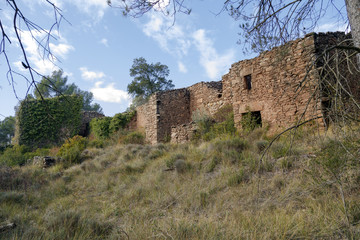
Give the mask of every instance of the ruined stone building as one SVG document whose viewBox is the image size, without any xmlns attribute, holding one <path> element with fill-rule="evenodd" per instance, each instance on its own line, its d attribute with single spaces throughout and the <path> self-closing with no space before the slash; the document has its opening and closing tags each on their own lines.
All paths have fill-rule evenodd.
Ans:
<svg viewBox="0 0 360 240">
<path fill-rule="evenodd" d="M 147 141 L 152 144 L 170 140 L 175 143 L 187 141 L 191 136 L 193 116 L 194 111 L 199 110 L 204 111 L 211 115 L 224 105 L 229 104 L 233 107 L 234 119 L 237 128 L 241 127 L 241 120 L 243 115 L 249 112 L 260 119 L 260 124 L 268 126 L 270 131 L 275 131 L 290 126 L 300 119 L 303 121 L 314 117 L 323 115 L 324 101 L 314 89 L 318 86 L 319 74 L 319 64 L 313 64 L 327 46 L 334 45 L 347 37 L 343 32 L 331 33 L 308 34 L 303 38 L 292 41 L 284 45 L 262 53 L 256 58 L 233 63 L 228 73 L 223 76 L 220 82 L 201 82 L 186 88 L 158 92 L 152 95 L 148 103 L 137 108 L 137 129 L 144 129 Z"/>
</svg>

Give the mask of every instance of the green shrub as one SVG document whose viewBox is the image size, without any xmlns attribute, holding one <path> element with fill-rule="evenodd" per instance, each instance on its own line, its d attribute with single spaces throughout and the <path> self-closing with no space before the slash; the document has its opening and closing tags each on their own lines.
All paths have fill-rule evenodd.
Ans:
<svg viewBox="0 0 360 240">
<path fill-rule="evenodd" d="M 114 133 L 121 129 L 122 129 L 126 128 L 129 123 L 130 123 L 131 119 L 135 116 L 136 112 L 134 111 L 130 112 L 128 112 L 120 113 L 116 114 L 111 120 L 110 122 L 109 129 L 110 133 Z"/>
<path fill-rule="evenodd" d="M 25 154 L 28 152 L 30 152 L 30 148 L 26 146 L 22 145 L 13 145 L 15 146 L 6 149 L 0 157 L 0 164 L 10 166 L 22 165 L 25 164 L 28 158 L 29 157 Z"/>
<path fill-rule="evenodd" d="M 93 133 L 96 138 L 101 139 L 105 139 L 109 137 L 110 135 L 110 125 L 112 118 L 110 117 L 105 117 L 101 118 L 95 118 L 91 120 L 90 125 L 91 133 Z"/>
<path fill-rule="evenodd" d="M 144 144 L 145 142 L 145 138 L 143 134 L 139 132 L 131 132 L 125 136 L 123 140 L 123 143 L 126 144 Z"/>
<path fill-rule="evenodd" d="M 261 126 L 258 122 L 257 116 L 256 118 L 250 111 L 250 109 L 248 109 L 249 112 L 242 115 L 242 117 L 240 123 L 242 127 L 242 130 L 246 133 L 248 133 L 252 131 L 256 128 L 261 127 Z"/>
<path fill-rule="evenodd" d="M 197 126 L 197 130 L 193 136 L 193 140 L 201 140 L 208 141 L 222 135 L 233 135 L 237 132 L 234 123 L 234 115 L 231 106 L 227 105 L 218 110 L 213 117 L 205 113 L 200 111 L 196 111 L 193 115 L 193 119 Z"/>
<path fill-rule="evenodd" d="M 88 141 L 86 138 L 77 135 L 72 138 L 67 140 L 61 147 L 57 155 L 58 156 L 64 159 L 64 162 L 68 165 L 80 163 L 82 162 L 81 154 L 85 149 L 87 145 Z"/>
<path fill-rule="evenodd" d="M 89 147 L 100 148 L 104 148 L 105 144 L 104 140 L 98 139 L 94 139 L 96 140 L 89 141 Z"/>
</svg>

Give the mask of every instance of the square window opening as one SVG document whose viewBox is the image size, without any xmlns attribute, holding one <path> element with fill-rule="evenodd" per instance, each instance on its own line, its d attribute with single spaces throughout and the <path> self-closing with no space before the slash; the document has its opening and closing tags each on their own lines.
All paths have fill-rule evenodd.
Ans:
<svg viewBox="0 0 360 240">
<path fill-rule="evenodd" d="M 250 90 L 251 90 L 252 86 L 252 81 L 251 74 L 244 76 L 244 83 L 245 89 Z"/>
</svg>

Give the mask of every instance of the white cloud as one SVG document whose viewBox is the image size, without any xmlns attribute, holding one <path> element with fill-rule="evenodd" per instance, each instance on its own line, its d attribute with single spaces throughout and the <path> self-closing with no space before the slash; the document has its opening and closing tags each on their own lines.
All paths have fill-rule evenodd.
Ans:
<svg viewBox="0 0 360 240">
<path fill-rule="evenodd" d="M 327 32 L 344 31 L 349 31 L 347 27 L 347 24 L 331 23 L 326 23 L 321 25 L 320 25 L 315 28 L 314 31 L 317 32 Z"/>
<path fill-rule="evenodd" d="M 51 43 L 49 44 L 50 50 L 53 55 L 44 54 L 44 49 L 33 39 L 35 38 L 43 45 L 47 44 L 41 40 L 46 39 L 46 32 L 38 32 L 34 31 L 31 33 L 28 31 L 23 31 L 20 35 L 25 50 L 27 54 L 28 59 L 34 69 L 40 73 L 44 75 L 48 75 L 53 71 L 58 69 L 57 64 L 59 58 L 65 59 L 70 51 L 75 49 L 74 47 L 66 43 L 66 39 L 59 37 L 62 43 L 57 44 Z M 14 63 L 20 70 L 25 70 L 20 61 Z M 53 35 L 58 35 L 58 32 L 53 32 Z"/>
<path fill-rule="evenodd" d="M 100 19 L 102 18 L 105 12 L 108 7 L 107 2 L 106 0 L 51 0 L 51 2 L 55 4 L 59 8 L 64 10 L 65 7 L 64 4 L 67 3 L 75 5 L 79 10 L 99 20 Z M 51 11 L 49 9 L 49 13 L 53 10 L 51 5 L 45 1 L 43 0 L 24 0 L 28 7 L 34 11 L 38 10 L 36 6 L 34 6 L 34 2 L 41 5 L 46 5 L 51 8 Z M 53 17 L 53 12 L 52 15 Z"/>
<path fill-rule="evenodd" d="M 109 41 L 105 38 L 104 38 L 100 40 L 100 43 L 107 47 L 109 47 L 108 42 Z"/>
<path fill-rule="evenodd" d="M 114 87 L 114 83 L 108 84 L 107 86 L 103 87 L 102 86 L 104 82 L 103 81 L 100 81 L 96 82 L 94 87 L 89 90 L 94 94 L 94 99 L 96 100 L 113 103 L 119 103 L 130 102 L 131 99 L 129 95 L 126 91 L 121 90 Z"/>
<path fill-rule="evenodd" d="M 141 27 L 145 35 L 155 40 L 159 45 L 161 49 L 175 56 L 178 60 L 178 68 L 180 72 L 186 73 L 187 69 L 181 60 L 183 57 L 188 55 L 189 50 L 193 47 L 200 53 L 200 63 L 205 69 L 207 75 L 210 79 L 215 80 L 220 77 L 220 75 L 226 72 L 235 59 L 235 49 L 230 49 L 226 52 L 220 55 L 215 48 L 212 39 L 206 36 L 206 33 L 204 29 L 195 29 L 187 25 L 181 25 L 177 21 L 175 26 L 173 23 L 173 19 L 167 17 L 162 14 L 152 13 L 149 18 L 148 22 Z"/>
<path fill-rule="evenodd" d="M 68 0 L 69 2 L 75 5 L 76 5 L 79 10 L 88 14 L 88 15 L 95 16 L 96 19 L 100 20 L 103 16 L 105 12 L 105 10 L 109 7 L 106 0 Z"/>
<path fill-rule="evenodd" d="M 152 13 L 150 16 L 150 21 L 146 23 L 143 27 L 143 32 L 149 37 L 153 38 L 160 46 L 163 50 L 179 57 L 186 55 L 191 45 L 191 42 L 184 32 L 183 27 L 179 25 L 173 25 L 173 19 L 165 16 L 162 14 Z"/>
<path fill-rule="evenodd" d="M 105 73 L 101 72 L 90 71 L 85 67 L 81 67 L 80 70 L 82 73 L 81 72 L 81 77 L 85 80 L 94 80 L 104 78 L 106 76 Z"/>
<path fill-rule="evenodd" d="M 200 53 L 200 64 L 204 67 L 209 78 L 214 80 L 224 73 L 234 61 L 235 57 L 235 50 L 233 49 L 228 50 L 224 55 L 219 55 L 213 45 L 213 41 L 206 36 L 205 30 L 199 29 L 193 33 L 193 37 L 195 46 Z"/>
<path fill-rule="evenodd" d="M 183 63 L 179 61 L 178 63 L 178 67 L 179 71 L 183 73 L 187 73 L 187 71 L 188 71 L 186 67 Z"/>
</svg>

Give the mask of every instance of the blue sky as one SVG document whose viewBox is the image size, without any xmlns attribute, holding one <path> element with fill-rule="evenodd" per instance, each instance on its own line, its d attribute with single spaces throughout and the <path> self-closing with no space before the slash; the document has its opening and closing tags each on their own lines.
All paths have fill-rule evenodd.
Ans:
<svg viewBox="0 0 360 240">
<path fill-rule="evenodd" d="M 62 9 L 64 17 L 70 22 L 62 21 L 59 29 L 53 32 L 57 39 L 51 39 L 50 47 L 57 59 L 52 62 L 47 59 L 43 59 L 36 44 L 31 40 L 29 32 L 25 31 L 21 33 L 29 59 L 35 69 L 45 75 L 50 75 L 52 71 L 62 68 L 68 78 L 68 83 L 73 82 L 83 90 L 91 91 L 94 95 L 94 102 L 99 103 L 103 108 L 105 115 L 110 116 L 123 111 L 129 106 L 131 100 L 126 91 L 127 86 L 132 80 L 129 73 L 134 58 L 143 57 L 150 63 L 159 62 L 168 66 L 170 70 L 170 78 L 178 89 L 202 81 L 216 81 L 221 80 L 221 76 L 227 73 L 232 63 L 257 56 L 253 54 L 243 55 L 243 47 L 236 43 L 239 39 L 239 23 L 235 21 L 225 12 L 219 15 L 223 2 L 218 0 L 190 1 L 192 11 L 191 15 L 178 14 L 173 25 L 173 17 L 166 17 L 161 13 L 153 11 L 140 18 L 123 17 L 119 9 L 111 8 L 106 4 L 106 0 L 58 0 L 53 1 Z M 7 68 L 4 57 L 0 54 L 0 103 L 0 120 L 7 116 L 14 115 L 14 106 L 26 96 L 27 84 L 23 78 L 16 76 L 14 88 L 16 95 L 6 78 Z M 48 30 L 54 21 L 53 12 L 45 0 L 18 0 L 18 4 L 28 18 Z M 15 70 L 26 75 L 21 64 L 21 54 L 12 34 L 12 44 L 6 47 L 10 62 Z M 316 30 L 323 31 L 345 29 L 344 22 L 338 23 L 338 19 L 334 16 L 329 16 L 321 22 Z M 6 27 L 10 30 L 11 12 L 3 0 L 0 4 L 1 19 Z M 43 35 L 38 33 L 34 33 L 38 39 L 42 39 Z M 36 81 L 42 78 L 35 76 Z"/>
</svg>

